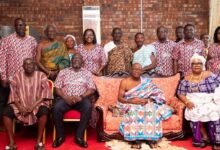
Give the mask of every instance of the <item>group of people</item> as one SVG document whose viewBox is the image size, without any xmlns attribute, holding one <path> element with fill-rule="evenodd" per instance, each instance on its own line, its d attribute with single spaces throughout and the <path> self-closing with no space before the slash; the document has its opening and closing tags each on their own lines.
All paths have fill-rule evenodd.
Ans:
<svg viewBox="0 0 220 150">
<path fill-rule="evenodd" d="M 51 147 L 59 147 L 65 140 L 63 117 L 64 113 L 71 109 L 75 109 L 81 112 L 81 116 L 75 138 L 75 142 L 82 147 L 88 147 L 87 142 L 83 138 L 83 134 L 91 118 L 95 119 L 95 115 L 93 107 L 96 96 L 97 90 L 92 76 L 99 76 L 122 77 L 117 105 L 124 113 L 119 130 L 126 141 L 132 141 L 132 147 L 136 148 L 140 148 L 139 140 L 147 140 L 151 147 L 156 147 L 156 143 L 162 136 L 162 120 L 167 119 L 172 115 L 172 108 L 166 105 L 166 100 L 161 90 L 152 83 L 150 78 L 155 77 L 167 77 L 172 76 L 179 72 L 185 77 L 181 82 L 177 91 L 179 98 L 186 106 L 185 117 L 190 123 L 193 134 L 193 145 L 199 147 L 204 147 L 209 143 L 213 144 L 213 149 L 220 149 L 220 111 L 220 106 L 215 92 L 220 83 L 219 71 L 220 59 L 220 26 L 214 31 L 214 44 L 209 44 L 209 38 L 208 34 L 203 34 L 200 40 L 195 37 L 195 26 L 191 24 L 176 27 L 176 33 L 177 39 L 174 41 L 168 39 L 168 29 L 162 25 L 156 29 L 157 41 L 147 45 L 144 44 L 145 39 L 144 34 L 140 32 L 135 35 L 134 40 L 137 46 L 133 48 L 122 40 L 123 33 L 121 28 L 113 28 L 112 33 L 112 40 L 103 46 L 97 43 L 96 35 L 93 29 L 86 29 L 83 34 L 82 44 L 78 45 L 74 36 L 69 34 L 64 37 L 64 41 L 57 40 L 57 30 L 55 25 L 47 25 L 44 31 L 46 38 L 37 43 L 34 37 L 26 34 L 26 21 L 20 17 L 14 20 L 15 33 L 1 39 L 0 44 L 0 75 L 1 79 L 0 100 L 0 111 L 9 139 L 9 143 L 6 147 L 7 150 L 13 150 L 17 148 L 13 137 L 13 119 L 18 119 L 25 125 L 32 125 L 38 122 L 38 132 L 35 149 L 40 150 L 44 149 L 42 142 L 43 131 L 45 127 L 50 109 L 49 101 L 53 101 L 52 111 L 54 124 L 56 129 L 57 137 Z M 52 93 L 47 79 L 54 81 L 55 93 Z M 150 124 L 155 127 L 153 131 L 145 127 Z M 206 131 L 206 123 L 208 126 L 208 135 Z"/>
</svg>

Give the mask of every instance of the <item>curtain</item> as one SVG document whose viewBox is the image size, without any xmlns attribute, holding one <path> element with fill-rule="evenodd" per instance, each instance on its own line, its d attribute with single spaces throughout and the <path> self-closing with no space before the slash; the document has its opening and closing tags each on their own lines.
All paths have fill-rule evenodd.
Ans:
<svg viewBox="0 0 220 150">
<path fill-rule="evenodd" d="M 213 42 L 213 37 L 215 29 L 219 26 L 220 26 L 220 0 L 210 0 L 210 6 L 209 21 L 209 34 Z"/>
</svg>

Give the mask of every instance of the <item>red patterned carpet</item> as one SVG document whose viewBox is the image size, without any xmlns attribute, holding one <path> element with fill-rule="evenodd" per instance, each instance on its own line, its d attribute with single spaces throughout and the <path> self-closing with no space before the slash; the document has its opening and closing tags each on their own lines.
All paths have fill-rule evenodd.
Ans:
<svg viewBox="0 0 220 150">
<path fill-rule="evenodd" d="M 33 146 L 35 143 L 35 141 L 36 129 L 34 128 L 21 127 L 19 131 L 17 131 L 15 137 L 18 150 L 33 150 Z M 75 134 L 74 130 L 75 126 L 74 125 L 71 129 L 71 124 L 69 124 L 66 128 L 66 140 L 64 144 L 58 148 L 54 149 L 55 150 L 82 150 L 82 148 L 78 147 L 73 141 L 74 134 Z M 105 147 L 105 143 L 101 143 L 96 141 L 96 133 L 94 129 L 89 129 L 88 132 L 88 143 L 89 145 L 88 150 L 107 150 L 109 149 Z M 189 150 L 196 150 L 201 148 L 196 148 L 192 147 L 191 142 L 192 141 L 189 137 L 189 139 L 182 141 L 176 141 L 172 142 L 172 145 L 183 147 Z M 51 148 L 52 140 L 52 128 L 47 129 L 46 149 L 49 150 L 53 150 L 52 146 Z M 3 150 L 5 146 L 8 142 L 7 136 L 5 132 L 0 132 L 0 150 Z M 200 150 L 212 150 L 210 146 Z"/>
</svg>

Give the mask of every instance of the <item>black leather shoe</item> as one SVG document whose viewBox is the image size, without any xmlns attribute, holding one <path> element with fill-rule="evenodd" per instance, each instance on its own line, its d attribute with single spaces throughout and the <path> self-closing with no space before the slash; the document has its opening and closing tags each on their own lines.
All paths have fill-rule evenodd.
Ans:
<svg viewBox="0 0 220 150">
<path fill-rule="evenodd" d="M 58 146 L 62 145 L 62 143 L 66 140 L 62 137 L 58 137 L 60 138 L 56 138 L 53 143 L 52 146 L 53 148 L 60 147 Z"/>
<path fill-rule="evenodd" d="M 80 138 L 75 138 L 75 143 L 79 145 L 80 147 L 87 148 L 88 146 L 87 142 L 86 142 Z"/>
</svg>

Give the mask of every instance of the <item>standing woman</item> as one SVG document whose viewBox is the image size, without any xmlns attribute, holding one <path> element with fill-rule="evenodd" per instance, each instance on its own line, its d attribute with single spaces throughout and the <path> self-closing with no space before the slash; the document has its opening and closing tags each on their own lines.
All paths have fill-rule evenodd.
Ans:
<svg viewBox="0 0 220 150">
<path fill-rule="evenodd" d="M 208 61 L 207 64 L 208 69 L 212 72 L 216 74 L 218 74 L 220 70 L 220 26 L 218 27 L 217 27 L 214 33 L 214 43 L 209 47 L 207 61 Z"/>
<path fill-rule="evenodd" d="M 70 59 L 71 60 L 76 52 L 77 47 L 77 43 L 75 37 L 72 35 L 69 34 L 64 37 L 66 48 L 67 46 L 67 49 Z"/>
<path fill-rule="evenodd" d="M 83 44 L 80 44 L 77 49 L 77 53 L 78 52 L 82 55 L 84 63 L 83 66 L 85 68 L 93 74 L 98 76 L 101 75 L 102 75 L 102 71 L 105 66 L 107 61 L 103 48 L 98 44 L 97 43 L 96 37 L 95 33 L 93 29 L 87 29 L 84 31 L 83 38 Z"/>
</svg>

